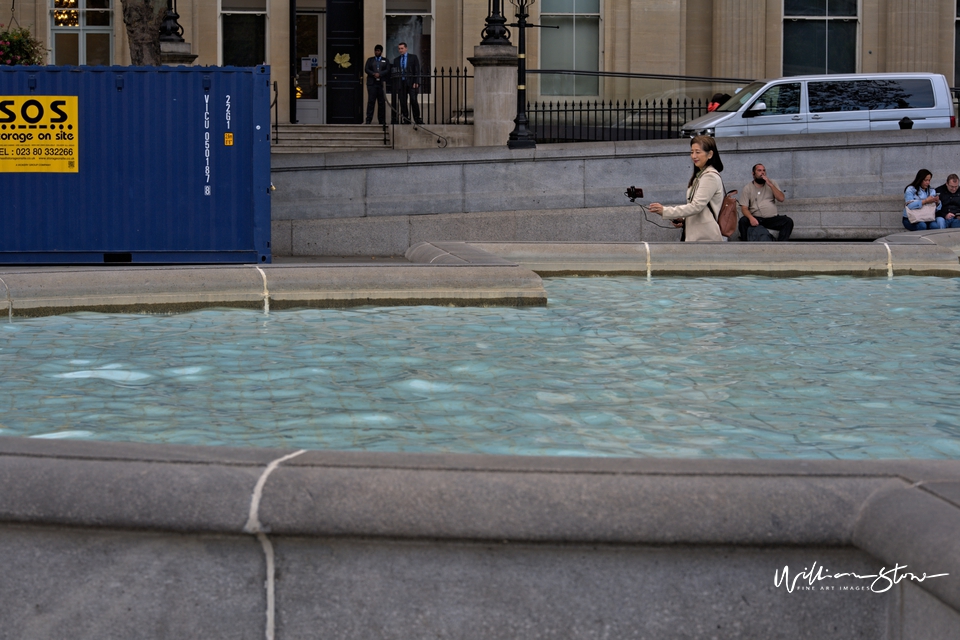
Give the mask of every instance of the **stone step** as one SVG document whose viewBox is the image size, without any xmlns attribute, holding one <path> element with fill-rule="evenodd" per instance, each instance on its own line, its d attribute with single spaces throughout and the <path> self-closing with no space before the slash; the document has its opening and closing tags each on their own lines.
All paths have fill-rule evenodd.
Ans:
<svg viewBox="0 0 960 640">
<path fill-rule="evenodd" d="M 374 130 L 382 130 L 380 125 L 300 125 L 282 124 L 278 126 L 281 133 L 285 131 L 294 131 L 331 133 L 335 132 L 339 133 L 346 132 L 369 131 Z"/>
<path fill-rule="evenodd" d="M 287 132 L 283 131 L 279 132 L 279 139 L 378 139 L 382 140 L 385 134 L 381 131 L 369 132 L 353 132 L 331 133 L 317 133 L 293 131 Z"/>
<path fill-rule="evenodd" d="M 341 147 L 345 145 L 357 145 L 367 147 L 380 147 L 385 146 L 382 137 L 378 138 L 285 138 L 281 136 L 279 140 L 272 140 L 273 144 L 301 144 L 324 145 L 335 147 Z M 386 143 L 389 144 L 389 138 Z"/>
<path fill-rule="evenodd" d="M 271 153 L 276 154 L 322 154 L 329 153 L 350 152 L 369 151 L 377 149 L 388 148 L 390 147 L 337 147 L 306 145 L 300 146 L 275 146 L 271 147 Z"/>
<path fill-rule="evenodd" d="M 378 125 L 351 125 L 281 124 L 277 132 L 271 131 L 272 153 L 324 153 L 392 148 L 388 129 L 386 143 L 384 139 L 384 129 Z"/>
<path fill-rule="evenodd" d="M 383 137 L 375 138 L 285 138 L 281 136 L 279 141 L 274 139 L 273 144 L 329 144 L 333 146 L 348 144 L 358 144 L 368 146 L 380 147 L 384 146 Z"/>
</svg>

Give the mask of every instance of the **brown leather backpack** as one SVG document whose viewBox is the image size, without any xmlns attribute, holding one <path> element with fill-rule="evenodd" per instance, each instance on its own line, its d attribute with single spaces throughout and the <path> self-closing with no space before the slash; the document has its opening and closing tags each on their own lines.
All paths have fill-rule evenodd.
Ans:
<svg viewBox="0 0 960 640">
<path fill-rule="evenodd" d="M 712 204 L 708 203 L 711 212 L 714 216 L 718 223 L 722 236 L 729 238 L 738 231 L 738 204 L 736 198 L 737 190 L 732 190 L 726 193 L 722 203 L 719 215 L 713 210 Z"/>
</svg>

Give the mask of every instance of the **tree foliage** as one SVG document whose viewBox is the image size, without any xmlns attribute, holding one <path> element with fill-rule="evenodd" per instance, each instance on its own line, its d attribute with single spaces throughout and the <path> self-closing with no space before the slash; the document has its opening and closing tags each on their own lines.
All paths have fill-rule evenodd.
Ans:
<svg viewBox="0 0 960 640">
<path fill-rule="evenodd" d="M 45 50 L 41 42 L 33 37 L 28 29 L 7 27 L 0 23 L 0 65 L 40 65 L 44 63 Z"/>
<path fill-rule="evenodd" d="M 166 0 L 121 0 L 123 18 L 127 33 L 130 46 L 131 63 L 136 66 L 157 66 L 161 64 L 160 51 L 159 31 L 167 5 Z"/>
</svg>

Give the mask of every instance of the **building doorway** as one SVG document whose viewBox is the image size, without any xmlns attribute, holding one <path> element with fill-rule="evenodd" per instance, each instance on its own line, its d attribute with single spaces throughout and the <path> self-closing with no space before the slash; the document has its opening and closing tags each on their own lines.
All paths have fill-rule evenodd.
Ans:
<svg viewBox="0 0 960 640">
<path fill-rule="evenodd" d="M 327 101 L 326 124 L 361 124 L 363 120 L 363 77 L 364 55 L 371 54 L 362 50 L 363 34 L 363 0 L 326 0 L 327 37 L 326 41 L 327 57 L 327 86 L 326 91 Z"/>
<path fill-rule="evenodd" d="M 326 63 L 325 28 L 326 16 L 324 12 L 298 12 L 296 19 L 296 59 L 298 67 L 296 96 L 297 100 L 297 119 L 300 124 L 326 124 Z"/>
</svg>

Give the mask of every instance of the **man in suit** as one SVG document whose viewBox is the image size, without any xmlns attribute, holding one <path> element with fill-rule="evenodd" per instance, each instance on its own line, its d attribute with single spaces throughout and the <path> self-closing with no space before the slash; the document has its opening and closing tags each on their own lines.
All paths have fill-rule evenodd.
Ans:
<svg viewBox="0 0 960 640">
<path fill-rule="evenodd" d="M 378 122 L 382 125 L 386 124 L 385 117 L 385 80 L 389 77 L 390 69 L 390 62 L 382 56 L 383 46 L 378 44 L 374 50 L 375 55 L 366 61 L 364 69 L 366 76 L 368 99 L 365 123 L 371 124 L 373 116 L 375 102 L 377 107 Z"/>
<path fill-rule="evenodd" d="M 393 61 L 392 81 L 394 94 L 399 94 L 402 123 L 409 123 L 408 98 L 410 103 L 409 111 L 412 111 L 413 119 L 416 124 L 423 124 L 417 99 L 420 83 L 421 70 L 418 58 L 415 54 L 407 53 L 407 46 L 405 42 L 401 42 L 398 46 L 399 56 Z"/>
</svg>

